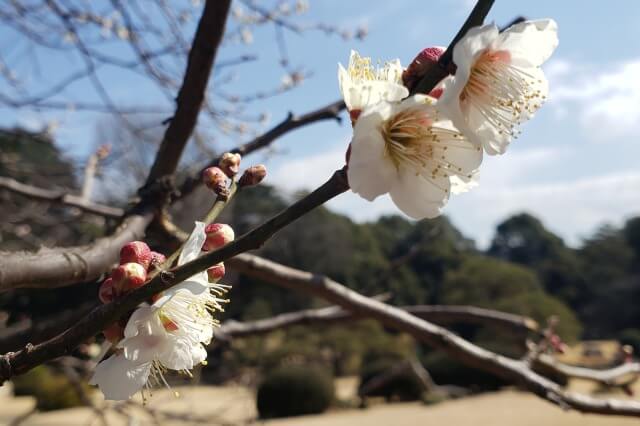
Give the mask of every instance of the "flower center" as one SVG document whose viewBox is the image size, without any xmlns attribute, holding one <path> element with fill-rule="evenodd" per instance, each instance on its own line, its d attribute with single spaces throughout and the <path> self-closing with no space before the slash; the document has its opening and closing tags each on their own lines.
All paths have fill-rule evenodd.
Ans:
<svg viewBox="0 0 640 426">
<path fill-rule="evenodd" d="M 438 124 L 439 119 L 435 110 L 432 114 L 420 108 L 409 108 L 396 114 L 383 123 L 381 131 L 385 144 L 385 153 L 393 163 L 398 171 L 403 166 L 412 168 L 415 172 L 427 178 L 448 177 L 455 174 L 461 174 L 463 169 L 450 160 L 447 150 L 451 147 L 460 147 L 465 140 L 463 135 L 457 131 Z"/>
<path fill-rule="evenodd" d="M 529 73 L 525 69 L 511 64 L 511 54 L 507 51 L 494 51 L 488 50 L 480 55 L 471 69 L 468 81 L 460 95 L 460 101 L 463 108 L 469 108 L 472 104 L 491 125 L 498 128 L 500 134 L 508 134 L 515 137 L 519 132 L 516 127 L 522 120 L 534 114 L 546 98 L 539 88 L 542 81 Z"/>
<path fill-rule="evenodd" d="M 362 57 L 356 53 L 351 59 L 349 64 L 348 71 L 349 75 L 353 81 L 386 81 L 399 83 L 401 78 L 401 70 L 393 66 L 391 62 L 387 62 L 381 67 L 378 63 L 378 67 L 374 67 L 371 62 L 371 58 L 367 57 Z"/>
</svg>

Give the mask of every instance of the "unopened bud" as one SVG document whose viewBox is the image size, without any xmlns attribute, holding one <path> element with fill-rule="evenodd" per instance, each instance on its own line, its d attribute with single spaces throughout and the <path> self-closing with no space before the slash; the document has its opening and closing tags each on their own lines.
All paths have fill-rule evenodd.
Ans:
<svg viewBox="0 0 640 426">
<path fill-rule="evenodd" d="M 151 261 L 148 270 L 148 272 L 154 271 L 160 267 L 166 260 L 166 256 L 163 254 L 158 252 L 152 251 L 151 254 Z"/>
<path fill-rule="evenodd" d="M 202 174 L 202 178 L 203 182 L 206 186 L 217 194 L 228 192 L 227 187 L 226 189 L 227 178 L 226 174 L 218 167 L 209 167 L 204 170 Z"/>
<path fill-rule="evenodd" d="M 233 229 L 226 224 L 215 223 L 205 226 L 206 239 L 202 247 L 202 251 L 208 251 L 215 250 L 225 245 L 234 240 L 235 236 Z"/>
<path fill-rule="evenodd" d="M 152 258 L 151 255 L 151 251 L 148 245 L 141 241 L 134 241 L 124 245 L 121 249 L 120 254 L 120 264 L 132 263 L 136 263 L 142 265 L 146 269 L 148 268 Z"/>
<path fill-rule="evenodd" d="M 208 279 L 209 283 L 215 283 L 219 281 L 225 274 L 225 267 L 223 262 L 221 262 L 207 269 L 207 271 Z"/>
<path fill-rule="evenodd" d="M 114 292 L 113 279 L 108 277 L 100 286 L 98 295 L 101 302 L 105 304 L 112 302 L 116 296 Z"/>
<path fill-rule="evenodd" d="M 228 153 L 223 154 L 219 162 L 219 168 L 230 178 L 234 177 L 239 171 L 240 164 L 241 160 L 241 155 L 227 152 Z"/>
<path fill-rule="evenodd" d="M 112 324 L 103 330 L 103 333 L 106 339 L 113 344 L 117 343 L 124 338 L 124 327 L 117 322 Z"/>
<path fill-rule="evenodd" d="M 135 289 L 144 285 L 147 275 L 146 270 L 141 264 L 131 262 L 120 265 L 113 270 L 111 276 L 113 280 L 113 284 L 115 287 L 115 292 L 122 294 Z"/>
<path fill-rule="evenodd" d="M 258 184 L 266 177 L 267 173 L 266 166 L 262 165 L 255 165 L 245 170 L 238 182 L 239 187 L 253 186 Z"/>
<path fill-rule="evenodd" d="M 436 46 L 434 47 L 430 47 L 423 50 L 418 54 L 403 73 L 402 78 L 404 85 L 411 91 L 414 87 L 432 67 L 438 66 L 438 62 L 441 56 L 445 51 L 445 49 L 441 47 Z"/>
</svg>

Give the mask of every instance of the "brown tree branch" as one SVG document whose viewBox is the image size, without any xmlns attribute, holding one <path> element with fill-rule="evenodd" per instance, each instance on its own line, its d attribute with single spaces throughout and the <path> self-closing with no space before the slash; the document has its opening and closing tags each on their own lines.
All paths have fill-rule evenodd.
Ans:
<svg viewBox="0 0 640 426">
<path fill-rule="evenodd" d="M 325 325 L 367 318 L 337 306 L 331 306 L 318 309 L 311 309 L 286 313 L 267 318 L 249 322 L 240 322 L 232 320 L 224 322 L 219 328 L 215 330 L 217 336 L 222 339 L 242 337 L 265 334 L 276 330 L 301 324 L 312 325 L 320 324 Z M 417 306 L 404 306 L 399 308 L 420 318 L 439 324 L 448 324 L 457 323 L 462 324 L 473 323 L 523 333 L 538 332 L 538 325 L 532 318 L 469 306 L 454 306 L 420 305 Z M 227 261 L 227 266 L 233 270 L 237 263 L 236 257 Z M 243 265 L 241 259 L 239 265 L 241 272 Z"/>
<path fill-rule="evenodd" d="M 0 260 L 0 291 L 22 287 L 58 287 L 74 283 L 97 279 L 115 263 L 121 246 L 130 241 L 142 238 L 146 227 L 151 223 L 158 205 L 164 203 L 165 197 L 158 193 L 158 187 L 162 187 L 166 182 L 161 177 L 171 175 L 176 168 L 184 147 L 192 132 L 201 106 L 217 48 L 223 35 L 230 0 L 208 0 L 199 22 L 185 73 L 183 84 L 178 95 L 176 112 L 172 121 L 165 134 L 154 164 L 150 172 L 142 199 L 135 210 L 127 217 L 113 235 L 98 240 L 90 245 L 28 254 L 16 253 L 4 256 Z M 68 25 L 68 16 L 61 11 L 53 0 L 47 0 L 47 4 L 59 13 L 61 19 Z"/>
<path fill-rule="evenodd" d="M 31 319 L 24 320 L 5 328 L 0 328 L 0 353 L 4 353 L 10 351 L 19 349 L 29 342 L 38 343 L 50 338 L 62 332 L 66 329 L 72 326 L 91 311 L 99 303 L 96 301 L 90 301 L 77 306 L 72 310 L 63 311 L 52 316 L 40 320 L 34 323 Z"/>
<path fill-rule="evenodd" d="M 199 112 L 204 100 L 207 86 L 219 44 L 224 34 L 225 26 L 231 0 L 207 0 L 196 33 L 190 52 L 184 79 L 177 97 L 177 108 L 162 141 L 156 158 L 147 179 L 147 185 L 151 184 L 161 177 L 173 174 L 182 155 L 183 150 L 191 135 L 196 124 Z"/>
<path fill-rule="evenodd" d="M 139 288 L 120 300 L 98 307 L 73 326 L 58 336 L 36 345 L 29 344 L 17 352 L 10 352 L 0 356 L 0 384 L 15 375 L 23 373 L 44 362 L 69 353 L 76 346 L 98 333 L 108 325 L 124 315 L 149 298 L 181 282 L 213 265 L 249 250 L 257 249 L 278 231 L 302 216 L 348 189 L 345 170 L 339 170 L 334 173 L 330 179 L 317 189 L 258 227 L 220 249 L 208 253 L 190 262 L 159 274 L 145 285 Z"/>
<path fill-rule="evenodd" d="M 453 64 L 453 50 L 455 46 L 466 34 L 469 29 L 473 27 L 482 25 L 495 0 L 478 0 L 467 19 L 447 48 L 440 58 L 437 65 L 433 66 L 428 70 L 423 77 L 415 86 L 410 94 L 421 93 L 429 93 L 440 81 L 451 73 Z"/>
<path fill-rule="evenodd" d="M 289 289 L 297 290 L 320 297 L 359 315 L 365 315 L 378 320 L 387 326 L 409 333 L 417 339 L 435 348 L 442 350 L 452 357 L 472 367 L 489 372 L 521 386 L 536 395 L 564 408 L 570 408 L 587 413 L 591 413 L 640 417 L 640 402 L 614 399 L 602 399 L 566 390 L 557 384 L 533 371 L 527 362 L 506 357 L 477 346 L 443 328 L 416 317 L 400 309 L 363 296 L 324 276 L 298 270 L 248 254 L 243 254 L 236 257 L 233 261 L 235 268 L 246 274 Z"/>
<path fill-rule="evenodd" d="M 252 140 L 244 144 L 232 149 L 228 152 L 241 154 L 243 156 L 268 146 L 279 137 L 291 131 L 322 120 L 333 119 L 340 121 L 339 113 L 346 107 L 343 101 L 335 101 L 325 106 L 299 116 L 290 112 L 285 119 L 271 129 Z M 187 177 L 179 189 L 179 193 L 178 198 L 182 198 L 188 195 L 199 186 L 202 184 L 201 177 L 201 173 L 205 168 L 218 165 L 221 157 L 217 157 L 212 160 L 207 165 L 191 176 Z"/>
<path fill-rule="evenodd" d="M 124 215 L 124 210 L 119 208 L 93 203 L 80 196 L 73 195 L 63 191 L 44 189 L 30 185 L 24 184 L 10 178 L 0 176 L 0 189 L 4 189 L 20 195 L 34 199 L 46 201 L 77 208 L 83 211 L 94 214 L 110 218 L 120 218 Z"/>
<path fill-rule="evenodd" d="M 155 215 L 149 210 L 145 210 L 138 213 L 133 213 L 126 218 L 113 234 L 108 237 L 101 238 L 89 245 L 67 248 L 51 249 L 42 249 L 38 252 L 28 253 L 17 252 L 0 254 L 0 292 L 11 289 L 32 287 L 47 288 L 55 288 L 81 282 L 96 280 L 113 265 L 117 262 L 120 249 L 125 243 L 143 238 L 145 229 Z"/>
<path fill-rule="evenodd" d="M 640 375 L 640 363 L 634 362 L 625 363 L 613 368 L 599 370 L 569 365 L 560 362 L 548 355 L 542 354 L 532 362 L 539 363 L 544 367 L 555 373 L 568 378 L 574 378 L 593 381 L 608 386 L 618 386 L 616 387 L 626 386 L 636 381 Z"/>
</svg>

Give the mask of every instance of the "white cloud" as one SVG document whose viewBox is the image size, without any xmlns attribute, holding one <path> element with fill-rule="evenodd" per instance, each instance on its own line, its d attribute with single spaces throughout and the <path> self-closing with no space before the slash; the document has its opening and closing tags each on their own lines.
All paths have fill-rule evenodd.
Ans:
<svg viewBox="0 0 640 426">
<path fill-rule="evenodd" d="M 546 69 L 551 85 L 550 104 L 554 106 L 557 118 L 562 119 L 567 115 L 568 110 L 578 110 L 580 123 L 591 140 L 607 142 L 625 136 L 634 135 L 640 132 L 640 74 L 640 58 L 615 65 L 604 70 L 591 66 L 570 63 L 563 60 L 552 61 Z"/>
<path fill-rule="evenodd" d="M 529 212 L 542 219 L 551 230 L 565 238 L 569 244 L 577 245 L 582 237 L 590 235 L 598 225 L 613 221 L 619 222 L 626 216 L 640 213 L 640 199 L 637 195 L 640 187 L 640 171 L 626 171 L 566 181 L 541 184 L 515 185 L 508 184 L 498 187 L 482 186 L 475 191 L 470 192 L 467 197 L 453 201 L 450 210 L 454 222 L 466 233 L 475 237 L 481 246 L 487 246 L 492 236 L 495 225 L 509 215 L 523 211 Z M 477 212 L 470 216 L 467 212 Z"/>
<path fill-rule="evenodd" d="M 346 148 L 339 148 L 322 153 L 309 156 L 289 159 L 281 162 L 274 170 L 269 172 L 268 182 L 276 185 L 286 191 L 291 192 L 302 189 L 312 189 L 320 185 L 328 179 L 334 171 L 343 166 Z"/>
</svg>

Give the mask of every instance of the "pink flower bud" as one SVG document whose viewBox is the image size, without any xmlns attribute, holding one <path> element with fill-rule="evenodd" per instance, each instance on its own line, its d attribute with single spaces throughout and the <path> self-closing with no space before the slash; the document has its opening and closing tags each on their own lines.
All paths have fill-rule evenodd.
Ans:
<svg viewBox="0 0 640 426">
<path fill-rule="evenodd" d="M 120 265 L 113 270 L 111 276 L 116 294 L 123 294 L 142 286 L 145 283 L 147 275 L 145 268 L 141 265 L 137 263 L 130 262 Z"/>
<path fill-rule="evenodd" d="M 238 173 L 241 160 L 241 154 L 235 154 L 227 152 L 227 153 L 223 154 L 219 162 L 219 168 L 230 178 L 234 177 Z"/>
<path fill-rule="evenodd" d="M 124 338 L 124 327 L 117 322 L 112 324 L 103 330 L 103 333 L 106 339 L 112 343 L 115 344 Z"/>
<path fill-rule="evenodd" d="M 151 261 L 148 268 L 148 272 L 154 271 L 160 267 L 166 260 L 166 256 L 163 254 L 158 252 L 152 251 L 151 254 Z"/>
<path fill-rule="evenodd" d="M 124 245 L 121 249 L 120 254 L 120 264 L 131 263 L 129 262 L 137 263 L 141 265 L 146 269 L 149 265 L 151 261 L 151 251 L 148 245 L 141 241 L 134 241 Z"/>
<path fill-rule="evenodd" d="M 112 302 L 116 296 L 114 292 L 113 279 L 108 277 L 100 286 L 98 295 L 101 302 L 105 304 Z"/>
<path fill-rule="evenodd" d="M 227 224 L 215 223 L 205 226 L 206 239 L 202 247 L 202 251 L 208 251 L 215 250 L 225 245 L 234 240 L 235 237 L 233 229 Z"/>
<path fill-rule="evenodd" d="M 266 166 L 262 165 L 255 165 L 245 170 L 238 182 L 239 186 L 244 187 L 249 186 L 253 186 L 258 184 L 266 177 L 267 173 Z"/>
<path fill-rule="evenodd" d="M 402 74 L 402 79 L 405 86 L 410 90 L 415 86 L 431 67 L 438 66 L 438 62 L 445 49 L 441 47 L 428 47 L 420 52 L 414 59 L 412 62 Z"/>
<path fill-rule="evenodd" d="M 227 177 L 221 169 L 217 167 L 208 167 L 203 171 L 202 176 L 203 183 L 211 190 L 218 194 L 227 191 L 226 185 L 227 181 Z"/>
<path fill-rule="evenodd" d="M 225 267 L 223 262 L 221 262 L 207 269 L 208 281 L 211 283 L 215 283 L 219 281 L 225 274 Z"/>
</svg>

